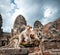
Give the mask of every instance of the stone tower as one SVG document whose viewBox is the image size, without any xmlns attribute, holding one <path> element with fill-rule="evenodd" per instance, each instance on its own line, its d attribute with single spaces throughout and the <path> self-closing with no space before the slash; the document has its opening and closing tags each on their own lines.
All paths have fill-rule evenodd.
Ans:
<svg viewBox="0 0 60 55">
<path fill-rule="evenodd" d="M 14 21 L 14 25 L 12 31 L 12 36 L 22 32 L 25 28 L 25 27 L 27 24 L 25 19 L 22 15 L 18 15 L 16 18 L 15 23 Z"/>
<path fill-rule="evenodd" d="M 34 26 L 34 28 L 42 28 L 43 25 L 42 25 L 40 21 L 36 20 L 38 21 L 35 21 Z"/>
<path fill-rule="evenodd" d="M 2 26 L 2 17 L 0 13 L 0 37 L 2 37 L 2 32 L 3 32 L 1 28 Z"/>
</svg>

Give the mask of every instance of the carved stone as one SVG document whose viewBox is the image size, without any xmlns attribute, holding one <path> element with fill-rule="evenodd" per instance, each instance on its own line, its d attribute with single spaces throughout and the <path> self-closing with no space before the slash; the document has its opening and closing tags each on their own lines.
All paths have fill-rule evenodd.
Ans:
<svg viewBox="0 0 60 55">
<path fill-rule="evenodd" d="M 18 15 L 16 18 L 16 19 L 14 23 L 14 25 L 12 31 L 12 36 L 13 36 L 23 31 L 24 29 L 25 31 L 25 27 L 27 24 L 25 19 L 22 15 Z"/>
<path fill-rule="evenodd" d="M 0 13 L 0 37 L 2 37 L 2 34 L 3 32 L 1 28 L 2 26 L 2 17 Z"/>
<path fill-rule="evenodd" d="M 35 21 L 34 26 L 34 28 L 42 28 L 43 25 L 42 25 L 40 21 L 36 20 L 38 21 Z"/>
</svg>

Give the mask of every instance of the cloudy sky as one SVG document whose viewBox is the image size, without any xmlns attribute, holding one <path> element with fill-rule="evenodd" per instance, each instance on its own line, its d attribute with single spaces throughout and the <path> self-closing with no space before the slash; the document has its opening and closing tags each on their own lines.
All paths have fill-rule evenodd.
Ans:
<svg viewBox="0 0 60 55">
<path fill-rule="evenodd" d="M 3 20 L 3 24 L 2 28 L 4 32 L 11 32 L 11 30 L 13 27 L 14 22 L 16 18 L 19 14 L 23 15 L 26 19 L 28 24 L 32 26 L 33 26 L 34 22 L 37 20 L 39 20 L 43 25 L 49 23 L 47 22 L 51 22 L 55 20 L 59 17 L 60 17 L 60 0 L 0 0 L 0 13 L 2 16 Z"/>
</svg>

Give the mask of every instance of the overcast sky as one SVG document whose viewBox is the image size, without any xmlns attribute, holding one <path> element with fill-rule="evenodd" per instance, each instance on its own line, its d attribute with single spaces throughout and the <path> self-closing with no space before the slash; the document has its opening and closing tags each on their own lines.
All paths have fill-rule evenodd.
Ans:
<svg viewBox="0 0 60 55">
<path fill-rule="evenodd" d="M 26 19 L 28 24 L 32 26 L 33 26 L 34 22 L 37 20 L 39 20 L 43 25 L 49 23 L 47 22 L 51 22 L 55 20 L 59 17 L 60 17 L 60 0 L 0 0 L 0 14 L 2 15 L 3 21 L 3 26 L 2 27 L 4 32 L 10 32 L 13 27 L 14 22 L 16 18 L 19 14 L 23 15 Z"/>
</svg>

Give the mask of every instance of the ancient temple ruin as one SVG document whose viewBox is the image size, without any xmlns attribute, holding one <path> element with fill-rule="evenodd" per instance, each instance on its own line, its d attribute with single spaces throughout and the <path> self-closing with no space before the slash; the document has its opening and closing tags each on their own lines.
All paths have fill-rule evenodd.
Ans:
<svg viewBox="0 0 60 55">
<path fill-rule="evenodd" d="M 38 20 L 34 22 L 34 28 L 40 28 L 40 30 L 43 26 L 40 21 L 39 22 Z"/>
<path fill-rule="evenodd" d="M 12 36 L 13 36 L 20 33 L 24 30 L 26 25 L 27 25 L 27 23 L 25 19 L 22 15 L 18 15 L 16 18 L 15 23 L 14 21 L 14 25 L 12 31 Z"/>
<path fill-rule="evenodd" d="M 18 15 L 16 18 L 16 19 L 14 23 L 13 30 L 12 28 L 11 34 L 9 33 L 3 33 L 3 37 L 4 36 L 7 38 L 5 39 L 9 38 L 9 42 L 8 45 L 6 45 L 2 47 L 0 47 L 0 54 L 5 55 L 60 55 L 60 18 L 53 22 L 51 22 L 45 25 L 42 25 L 40 21 L 36 20 L 34 24 L 33 30 L 35 33 L 35 35 L 39 38 L 39 42 L 40 41 L 38 46 L 31 47 L 27 47 L 29 48 L 19 45 L 19 48 L 17 48 L 18 43 L 17 45 L 19 38 L 17 37 L 21 36 L 21 34 L 25 29 L 25 28 L 27 25 L 27 23 L 25 19 L 22 15 Z M 2 28 L 1 30 L 2 22 L 2 18 L 0 21 L 1 21 L 0 24 L 0 34 L 2 34 L 2 30 L 1 32 Z M 1 14 L 0 17 L 1 19 Z M 32 36 L 34 36 L 33 34 Z M 23 32 L 23 34 L 24 34 L 24 33 Z M 34 43 L 35 43 L 35 42 L 34 41 Z M 37 44 L 37 43 L 36 42 L 36 44 Z"/>
<path fill-rule="evenodd" d="M 2 25 L 3 21 L 1 13 L 0 16 L 0 47 L 3 46 L 7 45 L 9 42 L 9 38 L 11 37 L 10 33 L 4 32 L 3 33 Z"/>
<path fill-rule="evenodd" d="M 0 13 L 0 39 L 2 36 L 3 31 L 2 28 L 2 17 Z"/>
</svg>

